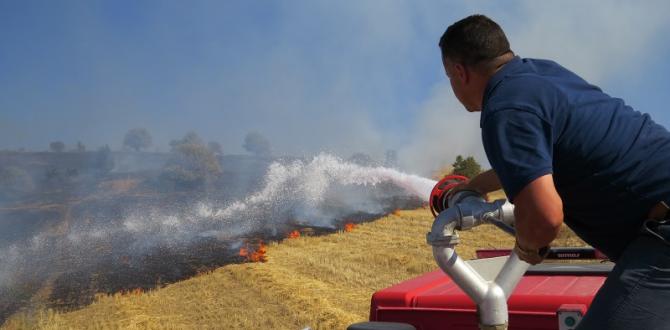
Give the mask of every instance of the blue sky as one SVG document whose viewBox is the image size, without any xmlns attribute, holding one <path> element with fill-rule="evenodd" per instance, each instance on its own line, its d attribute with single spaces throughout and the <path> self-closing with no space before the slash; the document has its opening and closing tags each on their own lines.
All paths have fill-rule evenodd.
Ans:
<svg viewBox="0 0 670 330">
<path fill-rule="evenodd" d="M 346 156 L 361 151 L 380 157 L 386 149 L 398 149 L 404 165 L 422 173 L 462 153 L 484 158 L 479 137 L 478 115 L 466 113 L 451 94 L 440 63 L 437 40 L 449 24 L 472 13 L 484 13 L 498 22 L 506 32 L 514 50 L 521 56 L 554 59 L 663 124 L 670 128 L 670 114 L 663 98 L 669 89 L 670 23 L 664 16 L 670 9 L 668 2 L 574 1 L 559 2 L 519 1 L 307 1 L 0 1 L 0 149 L 46 150 L 50 141 L 61 140 L 71 147 L 79 140 L 93 149 L 105 144 L 120 149 L 124 133 L 132 127 L 146 127 L 154 137 L 154 149 L 167 150 L 167 142 L 194 130 L 206 140 L 220 141 L 226 153 L 241 153 L 244 134 L 258 130 L 271 140 L 275 152 L 299 155 L 330 151 Z"/>
</svg>

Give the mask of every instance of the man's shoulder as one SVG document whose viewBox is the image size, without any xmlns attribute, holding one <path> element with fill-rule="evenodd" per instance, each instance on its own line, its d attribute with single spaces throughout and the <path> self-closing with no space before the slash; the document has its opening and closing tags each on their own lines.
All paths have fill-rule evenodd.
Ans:
<svg viewBox="0 0 670 330">
<path fill-rule="evenodd" d="M 555 109 L 565 102 L 565 97 L 559 88 L 552 82 L 540 75 L 532 74 L 517 74 L 508 77 L 499 83 L 486 100 L 483 106 L 482 117 L 482 124 L 490 117 L 501 112 L 518 111 L 532 113 L 547 121 L 552 115 L 547 112 Z"/>
<path fill-rule="evenodd" d="M 570 102 L 570 96 L 576 85 L 582 90 L 593 88 L 581 78 L 557 63 L 550 60 L 525 58 L 514 61 L 511 67 L 506 69 L 501 75 L 495 78 L 494 84 L 486 93 L 483 106 L 483 118 L 499 111 L 514 109 L 532 112 L 544 119 L 549 120 L 553 117 L 551 111 L 564 107 Z"/>
<path fill-rule="evenodd" d="M 531 99 L 537 99 L 545 94 L 549 92 L 554 93 L 558 92 L 558 87 L 555 82 L 544 76 L 533 73 L 521 73 L 510 75 L 504 78 L 492 91 L 488 99 L 489 103 L 495 104 L 506 101 L 525 101 Z"/>
<path fill-rule="evenodd" d="M 554 61 L 543 59 L 523 58 L 511 63 L 511 67 L 503 71 L 500 77 L 494 77 L 495 84 L 488 93 L 489 98 L 494 98 L 498 99 L 503 98 L 508 99 L 515 96 L 526 98 L 536 96 L 542 96 L 548 92 L 553 93 L 561 93 L 563 90 L 563 85 L 588 85 L 588 83 L 580 77 Z"/>
</svg>

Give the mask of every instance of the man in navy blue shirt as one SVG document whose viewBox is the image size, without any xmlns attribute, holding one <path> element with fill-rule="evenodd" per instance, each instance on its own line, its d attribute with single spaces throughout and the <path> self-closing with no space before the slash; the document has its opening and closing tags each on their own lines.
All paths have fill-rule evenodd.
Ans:
<svg viewBox="0 0 670 330">
<path fill-rule="evenodd" d="M 482 15 L 473 15 L 451 25 L 440 39 L 443 64 L 455 95 L 469 112 L 481 112 L 480 126 L 486 154 L 493 169 L 481 174 L 459 189 L 473 189 L 484 194 L 502 188 L 515 206 L 516 252 L 524 260 L 532 264 L 542 262 L 542 251 L 554 240 L 564 222 L 585 241 L 605 253 L 616 265 L 594 300 L 578 329 L 670 329 L 670 224 L 666 224 L 670 199 L 670 133 L 647 115 L 635 111 L 620 99 L 611 97 L 553 61 L 520 58 L 514 55 L 503 31 L 496 23 Z"/>
</svg>

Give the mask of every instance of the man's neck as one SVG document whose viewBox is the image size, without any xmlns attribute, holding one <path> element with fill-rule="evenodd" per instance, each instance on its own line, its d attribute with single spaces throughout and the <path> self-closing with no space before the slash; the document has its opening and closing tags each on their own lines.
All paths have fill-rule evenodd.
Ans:
<svg viewBox="0 0 670 330">
<path fill-rule="evenodd" d="M 477 74 L 473 75 L 473 83 L 477 92 L 476 99 L 483 101 L 485 91 L 491 78 L 508 63 L 513 59 L 515 55 L 511 51 L 496 58 L 489 62 L 488 69 L 486 74 Z M 481 103 L 480 108 L 484 105 Z"/>
<path fill-rule="evenodd" d="M 500 70 L 515 57 L 514 53 L 510 51 L 498 57 L 497 57 L 491 61 L 489 73 L 488 77 L 489 79 L 494 75 Z"/>
</svg>

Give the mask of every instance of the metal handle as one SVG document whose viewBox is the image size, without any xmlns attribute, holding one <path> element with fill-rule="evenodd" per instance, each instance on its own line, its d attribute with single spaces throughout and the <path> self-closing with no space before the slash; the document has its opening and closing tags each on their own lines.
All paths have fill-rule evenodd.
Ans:
<svg viewBox="0 0 670 330">
<path fill-rule="evenodd" d="M 478 305 L 480 327 L 485 328 L 495 327 L 499 329 L 507 327 L 508 318 L 507 300 L 529 266 L 529 264 L 519 259 L 516 253 L 512 252 L 493 279 L 487 279 L 468 263 L 462 260 L 455 251 L 455 246 L 460 242 L 456 230 L 467 230 L 484 223 L 491 223 L 502 229 L 509 234 L 514 235 L 514 226 L 513 205 L 502 199 L 488 204 L 477 192 L 464 191 L 455 194 L 449 202 L 450 207 L 438 215 L 433 224 L 431 232 L 427 234 L 427 242 L 433 246 L 433 254 L 438 266 Z"/>
</svg>

